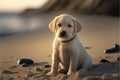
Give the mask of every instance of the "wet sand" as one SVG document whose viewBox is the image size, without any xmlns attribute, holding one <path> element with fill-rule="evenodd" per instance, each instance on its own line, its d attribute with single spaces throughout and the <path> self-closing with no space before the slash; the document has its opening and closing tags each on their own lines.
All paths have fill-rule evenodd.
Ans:
<svg viewBox="0 0 120 80">
<path fill-rule="evenodd" d="M 88 16 L 82 15 L 80 16 L 72 14 L 76 17 L 77 17 L 82 26 L 82 30 L 78 33 L 80 40 L 87 49 L 86 49 L 88 53 L 92 56 L 93 62 L 93 68 L 84 74 L 80 74 L 79 72 L 76 72 L 76 74 L 72 76 L 65 75 L 63 74 L 59 74 L 58 76 L 54 77 L 49 77 L 45 75 L 49 70 L 50 72 L 50 67 L 47 67 L 46 69 L 45 65 L 50 65 L 51 63 L 52 42 L 54 38 L 54 37 L 53 33 L 49 30 L 48 25 L 50 21 L 53 17 L 55 15 L 50 15 L 40 16 L 43 20 L 43 25 L 42 29 L 38 29 L 38 30 L 32 32 L 28 32 L 19 34 L 9 35 L 11 36 L 5 36 L 0 38 L 0 64 L 0 71 L 1 75 L 0 76 L 0 80 L 57 80 L 55 79 L 62 80 L 75 80 L 79 79 L 88 80 L 108 80 L 105 78 L 109 78 L 113 80 L 117 80 L 119 76 L 120 77 L 118 69 L 120 68 L 119 63 L 116 59 L 116 57 L 120 57 L 119 53 L 105 54 L 104 51 L 106 49 L 113 47 L 114 44 L 120 44 L 120 33 L 119 18 L 102 16 Z M 17 65 L 17 61 L 21 58 L 29 58 L 34 60 L 35 64 L 32 65 L 28 67 L 24 67 Z M 100 59 L 101 59 L 104 58 L 110 61 L 110 63 L 100 63 Z"/>
</svg>

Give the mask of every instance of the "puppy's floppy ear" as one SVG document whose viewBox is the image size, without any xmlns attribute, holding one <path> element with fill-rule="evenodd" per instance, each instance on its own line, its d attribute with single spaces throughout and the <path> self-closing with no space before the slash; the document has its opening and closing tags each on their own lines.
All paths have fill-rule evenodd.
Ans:
<svg viewBox="0 0 120 80">
<path fill-rule="evenodd" d="M 73 18 L 74 25 L 75 27 L 75 31 L 76 33 L 80 31 L 81 29 L 81 25 L 77 19 L 75 18 Z"/>
<path fill-rule="evenodd" d="M 58 17 L 56 17 L 49 23 L 49 27 L 52 32 L 55 32 L 56 24 Z"/>
</svg>

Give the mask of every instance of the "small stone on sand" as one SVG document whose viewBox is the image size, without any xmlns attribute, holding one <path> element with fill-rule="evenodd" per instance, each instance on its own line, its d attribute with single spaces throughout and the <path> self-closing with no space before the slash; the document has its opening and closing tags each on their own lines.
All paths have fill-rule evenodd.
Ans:
<svg viewBox="0 0 120 80">
<path fill-rule="evenodd" d="M 61 69 L 57 72 L 60 74 L 67 74 L 67 70 L 63 69 Z"/>
<path fill-rule="evenodd" d="M 36 67 L 34 68 L 36 72 L 37 71 L 42 72 L 44 70 L 39 67 Z"/>
<path fill-rule="evenodd" d="M 101 59 L 100 62 L 104 63 L 108 62 L 106 63 L 110 63 L 111 62 L 106 59 Z"/>
<path fill-rule="evenodd" d="M 120 57 L 116 57 L 116 60 L 119 61 L 120 61 Z"/>
<path fill-rule="evenodd" d="M 85 49 L 91 49 L 91 47 L 85 47 Z"/>
<path fill-rule="evenodd" d="M 4 70 L 0 72 L 6 74 L 10 74 L 19 73 L 17 72 L 13 72 L 9 70 Z"/>
<path fill-rule="evenodd" d="M 46 68 L 50 68 L 52 66 L 48 64 L 43 66 Z"/>
</svg>

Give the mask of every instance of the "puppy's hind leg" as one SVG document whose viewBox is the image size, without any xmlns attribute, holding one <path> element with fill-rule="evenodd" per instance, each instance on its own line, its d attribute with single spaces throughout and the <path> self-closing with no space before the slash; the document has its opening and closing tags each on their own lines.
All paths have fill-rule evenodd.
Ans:
<svg viewBox="0 0 120 80">
<path fill-rule="evenodd" d="M 83 61 L 82 67 L 79 71 L 82 73 L 84 73 L 89 69 L 92 67 L 92 61 L 91 57 L 88 56 L 84 62 Z"/>
</svg>

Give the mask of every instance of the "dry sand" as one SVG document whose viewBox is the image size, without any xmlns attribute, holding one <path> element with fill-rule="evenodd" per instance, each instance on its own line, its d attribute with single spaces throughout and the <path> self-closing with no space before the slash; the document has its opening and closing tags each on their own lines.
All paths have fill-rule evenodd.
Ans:
<svg viewBox="0 0 120 80">
<path fill-rule="evenodd" d="M 59 74 L 58 76 L 54 77 L 49 77 L 45 75 L 46 73 L 50 71 L 50 67 L 48 66 L 49 67 L 44 66 L 47 65 L 51 64 L 52 40 L 54 39 L 54 35 L 50 31 L 48 27 L 48 24 L 53 17 L 55 15 L 46 15 L 44 16 L 42 15 L 43 23 L 44 28 L 31 32 L 30 32 L 18 34 L 2 37 L 0 39 L 0 80 L 119 80 L 120 75 L 119 72 L 120 67 L 119 64 L 120 64 L 116 59 L 116 57 L 120 57 L 119 53 L 107 54 L 104 53 L 104 50 L 109 48 L 113 47 L 114 44 L 120 44 L 120 33 L 119 18 L 102 16 L 88 16 L 82 15 L 84 16 L 79 16 L 75 15 L 79 20 L 82 26 L 82 30 L 78 33 L 80 39 L 83 44 L 87 49 L 86 49 L 88 53 L 92 56 L 93 62 L 93 66 L 90 70 L 83 74 L 79 72 L 76 72 L 73 76 L 69 76 L 64 74 Z M 32 65 L 28 67 L 24 67 L 17 65 L 17 61 L 21 58 L 29 58 L 34 60 L 35 64 Z M 105 58 L 111 62 L 109 63 L 102 63 L 98 62 L 103 58 Z"/>
</svg>

